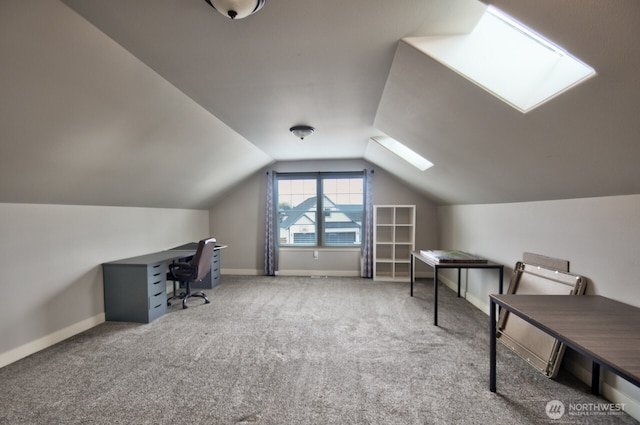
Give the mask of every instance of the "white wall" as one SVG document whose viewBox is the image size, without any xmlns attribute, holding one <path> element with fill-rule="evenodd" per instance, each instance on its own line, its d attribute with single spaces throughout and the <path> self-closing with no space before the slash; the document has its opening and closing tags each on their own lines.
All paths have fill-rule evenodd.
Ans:
<svg viewBox="0 0 640 425">
<path fill-rule="evenodd" d="M 170 248 L 209 236 L 208 210 L 195 210 L 20 204 L 0 204 L 0 288 L 3 294 L 0 298 L 0 367 L 33 353 L 104 321 L 103 288 L 101 263 Z"/>
<path fill-rule="evenodd" d="M 505 290 L 515 262 L 521 260 L 523 252 L 530 252 L 563 259 L 570 261 L 570 272 L 588 277 L 587 293 L 601 295 L 640 307 L 640 257 L 638 253 L 640 246 L 640 195 L 504 204 L 443 206 L 439 208 L 441 239 L 440 246 L 445 249 L 459 249 L 478 254 L 505 265 Z M 627 411 L 636 417 L 640 417 L 640 390 L 621 379 L 606 373 L 602 393 L 609 399 L 628 403 Z M 488 313 L 488 294 L 497 292 L 497 280 L 491 272 L 470 271 L 468 275 L 466 298 Z M 563 365 L 586 382 L 590 382 L 590 364 L 571 351 Z"/>
</svg>

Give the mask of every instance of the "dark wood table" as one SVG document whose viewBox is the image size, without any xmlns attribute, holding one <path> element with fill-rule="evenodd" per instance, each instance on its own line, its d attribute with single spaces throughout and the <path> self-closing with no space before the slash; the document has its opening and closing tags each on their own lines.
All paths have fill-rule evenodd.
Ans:
<svg viewBox="0 0 640 425">
<path fill-rule="evenodd" d="M 590 295 L 575 296 L 571 295 L 507 295 L 490 295 L 490 391 L 496 392 L 496 327 L 495 304 L 507 310 L 560 341 L 592 361 L 592 393 L 599 394 L 600 365 L 635 385 L 640 387 L 640 308 L 600 296 Z"/>
<path fill-rule="evenodd" d="M 413 297 L 413 287 L 415 278 L 414 271 L 415 259 L 420 260 L 434 269 L 434 325 L 437 326 L 438 318 L 438 273 L 439 269 L 458 269 L 457 292 L 457 296 L 460 297 L 461 283 L 461 269 L 497 269 L 499 273 L 499 292 L 503 293 L 503 281 L 504 265 L 491 262 L 482 263 L 464 262 L 453 262 L 449 263 L 437 261 L 430 257 L 424 255 L 419 251 L 411 251 L 410 260 L 410 296 Z"/>
</svg>

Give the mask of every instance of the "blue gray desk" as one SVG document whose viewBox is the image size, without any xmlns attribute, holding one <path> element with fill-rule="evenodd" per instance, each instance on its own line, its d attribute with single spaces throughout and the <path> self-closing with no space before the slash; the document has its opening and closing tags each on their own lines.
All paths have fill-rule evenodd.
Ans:
<svg viewBox="0 0 640 425">
<path fill-rule="evenodd" d="M 227 247 L 226 245 L 222 245 L 216 244 L 211 261 L 211 270 L 201 281 L 192 283 L 190 288 L 197 289 L 211 289 L 220 283 L 221 275 L 221 250 Z M 177 247 L 171 248 L 170 251 L 183 251 L 196 253 L 198 242 L 192 242 Z"/>
<path fill-rule="evenodd" d="M 167 285 L 166 276 L 168 264 L 177 261 L 188 261 L 196 252 L 197 244 L 190 243 L 173 249 L 114 261 L 103 264 L 105 318 L 109 321 L 123 321 L 149 323 L 167 312 Z M 225 246 L 216 246 L 212 260 L 212 270 L 208 276 L 199 283 L 199 288 L 211 288 L 220 283 L 220 260 L 219 251 Z"/>
</svg>

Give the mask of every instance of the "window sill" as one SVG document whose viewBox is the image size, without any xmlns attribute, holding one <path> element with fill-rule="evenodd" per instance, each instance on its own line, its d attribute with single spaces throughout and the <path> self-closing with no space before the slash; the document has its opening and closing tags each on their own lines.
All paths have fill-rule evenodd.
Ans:
<svg viewBox="0 0 640 425">
<path fill-rule="evenodd" d="M 358 247 L 328 247 L 306 246 L 297 247 L 289 246 L 284 247 L 279 247 L 279 251 L 288 251 L 292 252 L 297 251 L 310 251 L 329 252 L 333 252 L 337 251 L 346 252 L 361 251 L 361 247 L 357 246 Z"/>
</svg>

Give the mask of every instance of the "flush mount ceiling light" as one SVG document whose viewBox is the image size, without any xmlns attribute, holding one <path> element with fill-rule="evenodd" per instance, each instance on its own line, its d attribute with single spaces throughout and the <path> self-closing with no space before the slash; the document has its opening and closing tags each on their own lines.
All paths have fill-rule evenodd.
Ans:
<svg viewBox="0 0 640 425">
<path fill-rule="evenodd" d="M 302 140 L 306 137 L 313 133 L 315 129 L 313 127 L 306 125 L 297 125 L 295 126 L 294 126 L 289 129 L 292 134 L 298 138 Z"/>
<path fill-rule="evenodd" d="M 223 15 L 232 19 L 242 19 L 256 12 L 262 8 L 266 0 L 205 0 L 207 3 Z"/>
</svg>

